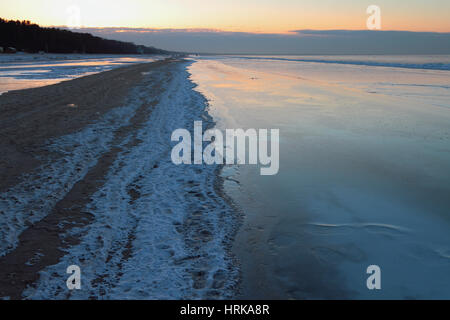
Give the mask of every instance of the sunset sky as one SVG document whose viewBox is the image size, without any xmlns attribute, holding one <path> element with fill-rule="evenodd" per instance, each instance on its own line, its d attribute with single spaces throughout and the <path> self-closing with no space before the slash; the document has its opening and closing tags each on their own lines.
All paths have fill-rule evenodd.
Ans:
<svg viewBox="0 0 450 320">
<path fill-rule="evenodd" d="M 373 3 L 382 9 L 382 29 L 387 30 L 396 30 L 450 32 L 450 0 L 379 0 L 373 1 L 351 0 L 225 0 L 96 0 L 2 0 L 0 4 L 0 16 L 9 19 L 25 19 L 47 26 L 65 26 L 68 18 L 67 8 L 73 5 L 80 7 L 82 27 L 123 27 L 156 28 L 205 28 L 226 31 L 272 33 L 285 33 L 291 30 L 306 29 L 324 30 L 329 29 L 346 29 L 351 30 L 364 29 L 367 17 L 366 8 Z"/>
<path fill-rule="evenodd" d="M 450 0 L 444 0 L 285 0 L 82 0 L 0 0 L 0 17 L 8 19 L 29 20 L 42 26 L 70 27 L 74 11 L 79 12 L 79 31 L 91 33 L 106 38 L 132 42 L 175 51 L 212 53 L 317 54 L 402 54 L 408 53 L 427 54 L 450 54 Z M 366 22 L 369 16 L 366 11 L 369 5 L 377 5 L 381 10 L 381 32 L 367 32 Z"/>
</svg>

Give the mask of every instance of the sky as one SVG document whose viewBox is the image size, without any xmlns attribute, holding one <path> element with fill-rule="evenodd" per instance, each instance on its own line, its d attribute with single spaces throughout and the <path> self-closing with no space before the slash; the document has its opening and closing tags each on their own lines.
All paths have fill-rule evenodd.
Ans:
<svg viewBox="0 0 450 320">
<path fill-rule="evenodd" d="M 314 41 L 301 44 L 300 49 L 317 42 L 319 37 L 336 39 L 336 34 L 329 35 L 329 30 L 367 30 L 367 20 L 370 15 L 366 11 L 371 4 L 380 7 L 380 31 L 402 31 L 450 33 L 450 0 L 444 0 L 267 0 L 82 0 L 0 0 L 0 17 L 10 19 L 29 20 L 42 26 L 77 27 L 111 38 L 180 51 L 221 52 L 225 50 L 236 52 L 267 52 L 276 45 L 281 45 L 280 50 L 286 53 L 295 53 L 298 49 L 299 38 L 314 38 Z M 387 35 L 384 46 L 405 36 L 410 42 L 415 41 L 408 32 L 396 34 L 392 39 L 393 34 L 381 33 Z M 321 32 L 307 35 L 297 30 L 316 30 Z M 437 51 L 441 50 L 442 45 L 430 43 Z M 353 36 L 357 38 L 368 34 L 356 32 Z M 377 35 L 375 40 L 379 42 L 382 37 Z M 221 38 L 225 45 L 220 45 Z M 327 49 L 331 49 L 331 43 Z"/>
</svg>

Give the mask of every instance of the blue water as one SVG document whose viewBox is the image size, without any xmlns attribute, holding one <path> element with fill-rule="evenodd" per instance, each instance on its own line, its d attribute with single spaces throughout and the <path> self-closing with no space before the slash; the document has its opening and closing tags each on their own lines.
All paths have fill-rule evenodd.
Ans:
<svg viewBox="0 0 450 320">
<path fill-rule="evenodd" d="M 319 58 L 210 56 L 197 58 L 190 69 L 198 88 L 210 101 L 210 112 L 220 128 L 278 128 L 280 132 L 280 170 L 276 176 L 260 176 L 258 166 L 243 165 L 225 167 L 226 191 L 244 213 L 244 221 L 236 238 L 234 250 L 242 265 L 243 282 L 242 298 L 411 299 L 450 298 L 450 128 L 450 71 L 423 69 L 431 63 L 444 69 L 450 57 L 394 56 L 323 57 Z M 377 264 L 381 269 L 382 290 L 368 290 L 366 268 Z"/>
</svg>

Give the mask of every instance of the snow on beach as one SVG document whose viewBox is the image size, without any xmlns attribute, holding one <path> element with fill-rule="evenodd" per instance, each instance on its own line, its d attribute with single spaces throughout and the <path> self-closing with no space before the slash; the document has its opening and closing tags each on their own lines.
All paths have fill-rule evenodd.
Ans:
<svg viewBox="0 0 450 320">
<path fill-rule="evenodd" d="M 48 161 L 34 173 L 29 174 L 23 178 L 21 183 L 0 194 L 0 208 L 2 215 L 0 222 L 0 238 L 4 241 L 0 242 L 0 256 L 5 255 L 16 247 L 19 234 L 30 225 L 45 217 L 73 186 L 75 182 L 85 175 L 88 169 L 94 165 L 99 155 L 107 150 L 112 141 L 114 131 L 127 123 L 139 105 L 134 101 L 130 101 L 127 105 L 111 111 L 103 119 L 79 132 L 66 136 L 48 142 L 48 151 L 60 153 L 64 155 L 62 159 L 55 161 Z M 136 97 L 132 100 L 140 98 Z"/>
<path fill-rule="evenodd" d="M 170 138 L 172 131 L 178 128 L 192 129 L 195 120 L 201 120 L 208 126 L 214 125 L 205 111 L 207 104 L 203 96 L 194 90 L 187 71 L 188 62 L 176 62 L 166 72 L 152 71 L 145 75 L 144 81 L 131 92 L 128 103 L 122 107 L 112 110 L 99 121 L 76 133 L 48 141 L 49 149 L 67 154 L 60 162 L 46 164 L 22 183 L 1 196 L 1 225 L 2 239 L 8 239 L 1 247 L 3 255 L 16 247 L 18 234 L 34 222 L 44 217 L 60 198 L 96 164 L 98 157 L 111 149 L 121 147 L 121 151 L 109 169 L 104 183 L 91 198 L 85 209 L 93 217 L 93 221 L 85 226 L 72 228 L 64 237 L 76 237 L 81 240 L 79 244 L 69 247 L 60 261 L 41 270 L 38 282 L 29 286 L 22 296 L 29 299 L 68 298 L 129 299 L 221 298 L 234 296 L 238 273 L 227 248 L 236 227 L 236 216 L 229 204 L 221 197 L 217 173 L 219 166 L 176 166 L 170 160 Z M 125 126 L 142 104 L 155 105 L 149 117 L 140 128 L 134 130 L 118 144 L 112 139 L 113 132 Z M 70 292 L 66 287 L 66 268 L 73 264 L 80 266 L 83 276 L 82 290 Z M 161 95 L 150 94 L 149 85 L 162 87 Z M 31 265 L 41 258 L 37 255 L 27 263 Z M 140 141 L 136 145 L 130 141 Z"/>
</svg>

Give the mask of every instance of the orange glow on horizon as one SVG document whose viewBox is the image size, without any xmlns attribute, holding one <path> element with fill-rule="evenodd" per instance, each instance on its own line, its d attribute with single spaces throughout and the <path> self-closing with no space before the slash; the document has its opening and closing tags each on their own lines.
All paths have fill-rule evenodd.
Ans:
<svg viewBox="0 0 450 320">
<path fill-rule="evenodd" d="M 115 0 L 100 0 L 96 1 L 82 0 L 39 1 L 33 0 L 2 0 L 0 7 L 1 17 L 8 19 L 28 20 L 43 26 L 65 26 L 69 17 L 68 8 L 72 6 L 79 8 L 81 27 L 101 28 L 109 27 L 169 29 L 203 29 L 233 32 L 268 33 L 285 34 L 292 30 L 308 29 L 317 30 L 333 30 L 337 29 L 356 30 L 366 30 L 366 2 L 354 0 L 343 0 L 338 3 L 330 0 L 321 2 L 306 0 L 253 1 L 235 0 L 220 1 L 192 0 L 187 1 L 165 0 L 142 1 L 136 0 L 121 1 Z M 425 1 L 417 0 L 404 1 L 400 0 L 395 4 L 385 0 L 379 0 L 382 11 L 382 30 L 450 32 L 450 20 L 448 16 L 450 9 L 450 1 L 434 0 Z"/>
</svg>

